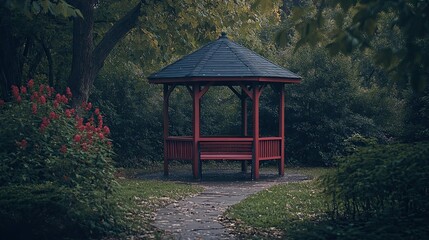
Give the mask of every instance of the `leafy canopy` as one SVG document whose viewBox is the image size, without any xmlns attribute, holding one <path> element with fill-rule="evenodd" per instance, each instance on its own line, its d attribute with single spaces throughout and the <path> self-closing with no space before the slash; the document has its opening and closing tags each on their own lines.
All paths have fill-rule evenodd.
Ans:
<svg viewBox="0 0 429 240">
<path fill-rule="evenodd" d="M 31 17 L 31 15 L 36 15 L 41 13 L 45 14 L 49 13 L 55 16 L 61 16 L 66 18 L 71 17 L 78 17 L 76 16 L 83 17 L 80 11 L 69 4 L 64 0 L 7 0 L 3 3 L 8 9 L 22 11 L 26 16 Z"/>
<path fill-rule="evenodd" d="M 374 51 L 374 60 L 390 73 L 392 80 L 410 82 L 415 90 L 423 90 L 428 83 L 429 58 L 427 49 L 429 38 L 429 5 L 428 1 L 406 0 L 389 0 L 385 1 L 367 0 L 318 0 L 313 4 L 309 4 L 302 8 L 294 9 L 291 19 L 294 23 L 300 37 L 296 47 L 306 44 L 314 46 L 321 44 L 325 46 L 333 53 L 339 52 L 349 54 L 356 50 L 369 50 Z M 395 40 L 399 41 L 398 46 L 373 46 L 374 41 L 385 30 L 393 32 Z M 392 19 L 386 24 L 382 23 L 388 17 Z"/>
</svg>

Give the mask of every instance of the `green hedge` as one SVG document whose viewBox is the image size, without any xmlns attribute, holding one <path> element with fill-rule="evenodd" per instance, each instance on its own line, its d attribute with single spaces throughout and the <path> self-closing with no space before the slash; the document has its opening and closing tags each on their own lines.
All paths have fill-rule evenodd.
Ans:
<svg viewBox="0 0 429 240">
<path fill-rule="evenodd" d="M 370 147 L 361 149 L 356 153 L 344 158 L 339 161 L 337 170 L 323 177 L 322 182 L 325 192 L 329 199 L 330 212 L 334 220 L 343 221 L 354 224 L 354 227 L 346 227 L 340 231 L 355 229 L 359 226 L 363 232 L 367 231 L 367 235 L 376 230 L 378 236 L 387 236 L 394 233 L 391 237 L 404 237 L 410 239 L 429 236 L 429 229 L 427 225 L 429 218 L 429 142 L 410 144 L 398 144 Z"/>
<path fill-rule="evenodd" d="M 115 212 L 113 207 L 108 208 L 109 204 L 102 196 L 94 197 L 83 202 L 72 189 L 64 187 L 51 183 L 44 184 L 34 184 L 22 186 L 13 185 L 0 187 L 0 231 L 3 239 L 9 239 L 85 239 L 97 237 L 105 234 L 113 229 L 112 225 L 115 217 L 113 213 Z M 103 205 L 103 207 L 96 208 L 97 205 Z"/>
</svg>

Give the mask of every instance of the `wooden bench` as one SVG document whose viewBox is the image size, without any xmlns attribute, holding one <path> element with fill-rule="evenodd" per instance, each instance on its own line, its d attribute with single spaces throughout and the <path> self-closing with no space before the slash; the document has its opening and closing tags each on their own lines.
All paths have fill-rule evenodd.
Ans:
<svg viewBox="0 0 429 240">
<path fill-rule="evenodd" d="M 253 156 L 253 143 L 250 141 L 243 141 L 239 142 L 235 141 L 205 141 L 199 143 L 199 167 L 200 179 L 202 176 L 202 161 L 207 160 L 238 160 L 245 161 L 252 160 Z"/>
</svg>

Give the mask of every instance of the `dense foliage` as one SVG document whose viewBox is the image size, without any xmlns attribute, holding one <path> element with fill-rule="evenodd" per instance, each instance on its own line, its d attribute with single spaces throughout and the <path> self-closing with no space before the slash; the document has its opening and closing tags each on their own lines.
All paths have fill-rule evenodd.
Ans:
<svg viewBox="0 0 429 240">
<path fill-rule="evenodd" d="M 419 218 L 426 218 L 429 210 L 429 206 L 426 200 L 428 196 L 429 170 L 429 143 L 419 143 L 417 144 L 396 144 L 387 146 L 369 147 L 360 150 L 356 153 L 350 156 L 340 160 L 337 171 L 324 177 L 325 192 L 331 197 L 331 207 L 335 217 L 349 217 L 355 219 L 389 216 L 390 217 L 394 216 L 399 219 L 412 217 Z"/>
<path fill-rule="evenodd" d="M 359 133 L 365 136 L 377 136 L 376 126 L 371 119 L 354 109 L 360 103 L 358 99 L 359 85 L 356 69 L 353 69 L 351 59 L 343 56 L 330 57 L 325 50 L 305 48 L 299 51 L 297 57 L 291 60 L 290 66 L 305 78 L 299 86 L 292 86 L 288 88 L 287 123 L 287 151 L 290 156 L 290 161 L 315 165 L 331 165 L 334 157 L 343 154 L 345 140 L 354 134 Z"/>
<path fill-rule="evenodd" d="M 91 102 L 76 108 L 68 107 L 72 94 L 68 87 L 65 95 L 56 92 L 52 87 L 43 84 L 37 85 L 32 79 L 24 86 L 12 86 L 13 101 L 9 102 L 0 101 L 0 159 L 0 216 L 2 235 L 14 238 L 54 238 L 59 236 L 66 237 L 90 237 L 105 233 L 115 221 L 113 217 L 115 206 L 108 203 L 108 197 L 114 189 L 114 184 L 111 143 L 108 137 L 110 130 L 103 122 L 103 116 L 98 108 L 93 108 Z"/>
<path fill-rule="evenodd" d="M 395 144 L 387 146 L 373 146 L 360 149 L 354 154 L 339 160 L 337 170 L 325 175 L 322 179 L 322 185 L 325 193 L 328 198 L 329 212 L 332 220 L 317 223 L 313 223 L 313 227 L 307 230 L 327 237 L 335 235 L 339 236 L 343 239 L 356 239 L 360 238 L 379 239 L 426 239 L 429 235 L 429 231 L 427 227 L 429 206 L 427 200 L 428 196 L 429 164 L 429 144 L 426 142 L 410 144 Z M 326 232 L 325 227 L 330 227 L 331 232 Z"/>
<path fill-rule="evenodd" d="M 297 46 L 309 43 L 314 46 L 321 43 L 332 52 L 350 53 L 357 49 L 361 51 L 371 49 L 374 53 L 374 57 L 377 63 L 389 72 L 390 77 L 399 82 L 410 82 L 416 90 L 423 90 L 428 84 L 428 76 L 427 69 L 429 65 L 427 51 L 429 36 L 429 19 L 426 13 L 429 8 L 429 3 L 425 1 L 401 0 L 388 0 L 384 1 L 368 0 L 363 1 L 359 0 L 332 0 L 328 1 L 321 0 L 311 3 L 308 0 L 305 8 L 300 8 L 295 10 L 293 21 L 300 36 Z M 386 44 L 377 46 L 377 40 L 384 31 L 388 31 L 394 38 L 389 40 L 399 43 L 394 45 Z M 385 24 L 385 17 L 392 17 L 392 21 Z"/>
</svg>

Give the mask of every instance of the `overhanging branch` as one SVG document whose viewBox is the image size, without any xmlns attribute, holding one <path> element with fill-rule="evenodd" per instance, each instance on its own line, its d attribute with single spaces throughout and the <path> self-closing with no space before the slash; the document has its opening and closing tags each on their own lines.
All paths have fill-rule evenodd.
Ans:
<svg viewBox="0 0 429 240">
<path fill-rule="evenodd" d="M 93 59 L 94 69 L 96 74 L 100 70 L 103 65 L 104 61 L 115 46 L 128 32 L 136 26 L 139 16 L 141 12 L 141 7 L 142 3 L 140 2 L 124 16 L 114 24 L 111 28 L 106 34 L 94 50 Z"/>
</svg>

